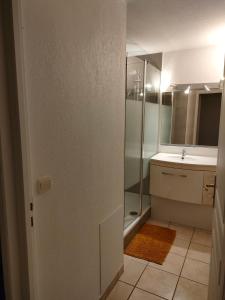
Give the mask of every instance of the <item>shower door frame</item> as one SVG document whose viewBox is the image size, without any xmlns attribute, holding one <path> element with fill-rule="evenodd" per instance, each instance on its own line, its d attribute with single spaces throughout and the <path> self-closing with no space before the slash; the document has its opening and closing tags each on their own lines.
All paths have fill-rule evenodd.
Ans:
<svg viewBox="0 0 225 300">
<path fill-rule="evenodd" d="M 145 112 L 146 94 L 146 90 L 145 88 L 146 84 L 146 80 L 147 64 L 148 62 L 145 58 L 144 63 L 143 82 L 143 96 L 142 103 L 141 128 L 141 148 L 140 167 L 140 190 L 139 197 L 140 205 L 139 216 L 141 216 L 143 212 L 143 168 L 144 160 L 143 162 L 144 152 L 144 145 L 145 127 Z"/>
<path fill-rule="evenodd" d="M 138 217 L 140 217 L 143 213 L 143 168 L 144 146 L 145 126 L 145 113 L 146 93 L 146 88 L 145 90 L 146 83 L 146 79 L 147 65 L 150 61 L 146 59 L 144 60 L 143 75 L 143 83 L 142 87 L 143 93 L 143 98 L 141 101 L 141 130 L 140 134 L 141 138 L 140 153 L 140 157 L 139 161 L 140 166 L 139 175 L 140 186 L 139 191 L 139 208 Z M 126 97 L 125 104 L 125 111 L 126 111 L 127 91 L 127 64 L 128 66 L 127 59 L 129 58 L 126 58 L 126 76 L 125 87 L 126 91 L 125 92 Z M 126 112 L 125 115 L 125 126 L 124 147 L 124 156 L 125 158 L 126 142 Z M 126 175 L 124 171 L 124 183 L 125 183 Z M 124 204 L 125 202 L 125 189 L 124 191 Z M 125 217 L 125 204 L 124 206 L 124 219 Z M 134 220 L 129 224 L 129 225 L 133 224 Z M 124 169 L 125 171 L 125 160 L 124 162 Z"/>
</svg>

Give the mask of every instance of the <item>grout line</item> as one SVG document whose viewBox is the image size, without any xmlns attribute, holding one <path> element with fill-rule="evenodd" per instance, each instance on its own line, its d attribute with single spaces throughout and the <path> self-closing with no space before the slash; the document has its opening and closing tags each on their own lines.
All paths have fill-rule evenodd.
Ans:
<svg viewBox="0 0 225 300">
<path fill-rule="evenodd" d="M 172 252 L 169 253 L 180 257 L 181 257 L 185 259 L 186 253 L 185 255 L 181 255 L 177 253 L 172 251 Z"/>
<path fill-rule="evenodd" d="M 156 294 L 152 293 L 137 286 L 143 274 L 149 266 L 150 269 L 151 267 L 160 271 L 162 271 L 173 275 L 177 277 L 178 277 L 178 279 L 173 293 L 172 300 L 174 299 L 180 279 L 183 278 L 185 279 L 204 286 L 208 287 L 208 285 L 203 283 L 198 282 L 185 277 L 181 276 L 186 260 L 189 259 L 196 261 L 198 261 L 206 264 L 209 265 L 209 263 L 203 262 L 202 261 L 191 258 L 188 257 L 188 252 L 192 243 L 192 242 L 196 244 L 204 246 L 208 248 L 213 248 L 208 246 L 193 242 L 193 238 L 195 233 L 198 228 L 193 227 L 192 226 L 193 230 L 191 237 L 189 241 L 181 238 L 180 240 L 184 240 L 186 241 L 188 245 L 186 254 L 183 256 L 173 252 L 171 252 L 171 248 L 168 254 L 172 254 L 177 255 L 184 258 L 184 259 L 179 275 L 163 270 L 159 269 L 158 268 L 151 265 L 149 265 L 149 262 L 146 264 L 143 263 L 146 266 L 144 268 L 137 280 L 135 284 L 133 285 L 129 283 L 123 281 L 119 279 L 118 281 L 122 282 L 132 287 L 133 288 L 127 299 L 128 300 L 130 299 L 133 293 L 136 288 L 147 293 L 151 295 L 154 295 L 163 299 L 167 300 L 167 299 L 163 297 Z M 170 228 L 169 226 L 172 225 L 173 225 L 173 223 L 169 221 L 168 224 L 168 227 L 164 227 L 166 228 Z M 141 264 L 143 264 L 141 262 L 135 261 L 137 262 Z"/>
<path fill-rule="evenodd" d="M 199 284 L 209 287 L 207 286 L 209 285 L 199 282 L 196 281 L 186 277 L 181 276 L 178 278 L 182 278 L 193 282 Z"/>
<path fill-rule="evenodd" d="M 132 287 L 133 287 L 135 286 L 131 284 L 126 282 L 119 279 L 118 282 L 119 282 L 123 283 Z"/>
<path fill-rule="evenodd" d="M 135 288 L 135 286 L 131 286 L 134 288 L 131 290 L 131 292 L 126 300 L 129 300 L 131 296 L 132 295 Z"/>
<path fill-rule="evenodd" d="M 159 297 L 160 299 L 164 299 L 167 300 L 169 299 L 162 296 L 160 296 L 157 294 L 150 292 L 139 287 L 136 288 L 147 293 L 151 295 L 153 295 Z M 129 299 L 130 298 L 126 299 L 129 300 Z"/>
<path fill-rule="evenodd" d="M 137 281 L 136 280 L 136 284 L 135 284 L 131 294 L 130 295 L 127 299 L 128 300 L 130 299 L 131 295 L 132 295 L 135 288 L 136 288 L 139 281 L 142 276 L 148 265 L 145 265 L 145 267 L 142 272 Z"/>
<path fill-rule="evenodd" d="M 133 287 L 133 289 L 131 293 L 127 299 L 128 300 L 129 300 L 132 294 L 135 289 L 136 288 L 148 293 L 148 294 L 158 296 L 156 297 L 161 297 L 163 299 L 168 300 L 168 299 L 161 296 L 157 294 L 155 294 L 146 290 L 142 289 L 143 288 L 137 287 L 137 286 L 143 274 L 147 268 L 151 268 L 151 267 L 160 271 L 176 276 L 178 279 L 179 282 L 179 275 L 166 271 L 158 269 L 153 267 L 148 264 L 146 264 L 144 269 L 143 270 L 141 274 L 136 282 L 136 283 L 137 284 L 133 285 L 126 283 L 129 285 Z M 121 280 L 120 280 L 121 282 L 125 283 L 127 282 L 125 282 Z M 143 263 L 137 262 L 141 264 Z"/>
<path fill-rule="evenodd" d="M 177 289 L 179 281 L 180 281 L 181 275 L 186 261 L 188 253 L 193 237 L 195 232 L 195 228 L 193 228 L 193 230 L 190 241 L 189 242 L 189 243 L 186 254 L 184 260 L 182 267 L 180 271 L 180 272 L 176 286 L 174 290 L 173 297 L 172 295 L 172 300 L 174 299 Z"/>
<path fill-rule="evenodd" d="M 177 274 L 164 270 L 163 270 L 151 265 L 148 265 L 149 268 L 152 268 L 157 270 L 162 271 L 164 272 L 175 276 L 178 277 L 181 275 Z"/>
<path fill-rule="evenodd" d="M 117 282 L 120 282 L 126 285 L 130 285 L 128 286 L 132 287 L 132 289 L 127 299 L 126 300 L 130 299 L 130 297 L 132 294 L 135 288 L 136 287 L 131 284 L 123 281 L 119 279 Z"/>
<path fill-rule="evenodd" d="M 209 246 L 199 242 L 192 241 L 193 244 L 195 244 L 206 247 L 211 249 L 212 247 L 213 246 Z"/>
<path fill-rule="evenodd" d="M 187 259 L 192 260 L 198 262 L 200 262 L 207 265 L 210 265 L 210 263 L 205 262 L 198 259 L 190 258 L 192 257 L 187 257 Z"/>
<path fill-rule="evenodd" d="M 191 238 L 188 245 L 187 251 L 185 256 L 179 256 L 181 257 L 185 258 L 184 259 L 181 270 L 179 274 L 180 275 L 177 275 L 173 273 L 166 271 L 155 268 L 156 269 L 173 275 L 177 277 L 178 278 L 176 286 L 174 290 L 174 292 L 172 298 L 173 300 L 176 290 L 180 277 L 181 273 L 183 269 L 184 264 L 186 260 L 187 254 L 192 240 L 194 233 L 195 230 L 193 230 Z M 135 288 L 139 288 L 139 289 L 144 291 L 150 294 L 149 292 L 138 287 L 137 286 L 138 282 L 139 284 L 140 279 L 142 276 L 144 272 L 147 268 L 147 267 L 151 268 L 152 266 L 148 265 L 150 264 L 148 263 L 143 270 L 140 276 L 139 277 L 139 278 L 134 286 L 134 287 L 131 294 L 130 295 L 127 299 L 128 300 L 129 300 L 135 289 Z M 160 297 L 164 299 L 167 299 L 165 298 L 155 294 L 152 295 L 154 295 Z M 168 227 L 169 229 L 170 222 L 168 223 Z M 168 255 L 170 252 L 169 250 L 169 252 Z"/>
</svg>

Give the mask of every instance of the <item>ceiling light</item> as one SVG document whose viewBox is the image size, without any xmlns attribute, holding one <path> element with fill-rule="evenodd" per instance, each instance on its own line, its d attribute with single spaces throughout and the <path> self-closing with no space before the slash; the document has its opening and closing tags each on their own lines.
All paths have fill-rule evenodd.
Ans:
<svg viewBox="0 0 225 300">
<path fill-rule="evenodd" d="M 204 85 L 204 87 L 206 91 L 210 91 L 210 88 L 206 85 Z"/>
<path fill-rule="evenodd" d="M 190 90 L 191 86 L 189 85 L 184 92 L 185 94 L 189 94 L 190 92 Z"/>
</svg>

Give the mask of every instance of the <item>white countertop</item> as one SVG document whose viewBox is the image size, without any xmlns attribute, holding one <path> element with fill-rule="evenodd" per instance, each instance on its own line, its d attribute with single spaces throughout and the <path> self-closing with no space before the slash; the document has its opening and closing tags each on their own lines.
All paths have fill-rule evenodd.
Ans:
<svg viewBox="0 0 225 300">
<path fill-rule="evenodd" d="M 151 160 L 153 161 L 157 161 L 162 162 L 171 163 L 183 165 L 198 166 L 212 167 L 216 168 L 217 164 L 217 157 L 201 156 L 199 156 L 185 155 L 184 159 L 180 158 L 182 157 L 181 154 L 163 153 L 159 153 L 155 155 L 154 155 Z"/>
</svg>

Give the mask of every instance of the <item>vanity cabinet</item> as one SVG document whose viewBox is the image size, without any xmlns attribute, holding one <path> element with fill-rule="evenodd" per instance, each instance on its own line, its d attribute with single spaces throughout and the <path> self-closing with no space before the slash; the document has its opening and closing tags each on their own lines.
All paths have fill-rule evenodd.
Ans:
<svg viewBox="0 0 225 300">
<path fill-rule="evenodd" d="M 168 199 L 189 203 L 194 203 L 202 205 L 213 206 L 214 196 L 215 176 L 215 172 L 203 170 L 193 170 L 188 168 L 170 167 L 159 165 L 157 165 L 157 161 L 151 164 L 150 171 L 150 194 L 163 198 Z"/>
</svg>

